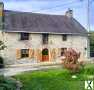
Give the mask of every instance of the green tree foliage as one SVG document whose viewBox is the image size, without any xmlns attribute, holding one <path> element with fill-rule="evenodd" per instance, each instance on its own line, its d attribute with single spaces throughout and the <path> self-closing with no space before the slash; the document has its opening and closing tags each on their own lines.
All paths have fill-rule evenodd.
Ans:
<svg viewBox="0 0 94 90">
<path fill-rule="evenodd" d="M 5 50 L 3 49 L 7 47 L 4 45 L 4 42 L 0 41 L 0 50 Z"/>
<path fill-rule="evenodd" d="M 91 52 L 94 51 L 94 31 L 91 31 L 90 34 L 89 39 L 90 37 L 90 50 Z"/>
<path fill-rule="evenodd" d="M 3 68 L 4 66 L 4 61 L 3 57 L 0 56 L 0 68 Z M 0 50 L 3 50 L 7 47 L 5 46 L 3 41 L 0 41 Z"/>
</svg>

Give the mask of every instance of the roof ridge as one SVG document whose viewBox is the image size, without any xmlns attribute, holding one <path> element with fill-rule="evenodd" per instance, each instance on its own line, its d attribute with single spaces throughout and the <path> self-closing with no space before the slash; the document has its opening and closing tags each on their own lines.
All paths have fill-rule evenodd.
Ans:
<svg viewBox="0 0 94 90">
<path fill-rule="evenodd" d="M 61 15 L 57 14 L 59 15 L 55 14 L 50 14 L 44 13 L 40 13 L 36 12 L 38 13 L 28 12 L 21 11 L 11 10 L 4 10 L 4 12 L 6 12 L 17 13 L 22 14 L 20 13 L 24 14 L 22 13 L 29 14 L 35 14 L 44 15 L 57 16 L 64 16 L 66 15 Z"/>
</svg>

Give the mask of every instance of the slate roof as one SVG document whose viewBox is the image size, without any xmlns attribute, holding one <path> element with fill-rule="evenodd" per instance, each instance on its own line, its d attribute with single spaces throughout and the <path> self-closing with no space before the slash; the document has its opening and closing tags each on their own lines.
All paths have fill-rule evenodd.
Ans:
<svg viewBox="0 0 94 90">
<path fill-rule="evenodd" d="M 52 15 L 44 14 L 36 13 L 26 12 L 10 11 L 6 10 L 4 11 L 5 15 L 5 24 L 4 28 L 5 32 L 22 32 L 37 33 L 55 33 L 59 34 L 57 33 L 61 34 L 59 33 L 64 34 L 87 34 L 87 32 L 83 26 L 73 18 L 70 18 L 64 15 Z"/>
</svg>

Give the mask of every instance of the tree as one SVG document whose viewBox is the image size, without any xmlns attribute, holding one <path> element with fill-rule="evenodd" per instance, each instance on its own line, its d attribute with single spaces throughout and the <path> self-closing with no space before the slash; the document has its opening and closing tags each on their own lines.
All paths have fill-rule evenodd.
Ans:
<svg viewBox="0 0 94 90">
<path fill-rule="evenodd" d="M 89 35 L 90 45 L 90 56 L 93 57 L 94 57 L 94 31 L 90 31 Z"/>
<path fill-rule="evenodd" d="M 0 41 L 0 50 L 4 50 L 6 47 L 4 44 L 4 42 Z"/>
<path fill-rule="evenodd" d="M 4 66 L 4 61 L 2 57 L 0 55 L 0 68 L 3 68 Z M 4 50 L 6 47 L 4 44 L 4 42 L 0 41 L 0 50 Z"/>
<path fill-rule="evenodd" d="M 92 32 L 94 31 L 90 32 L 90 37 L 89 35 L 90 41 L 90 51 L 94 51 L 94 32 Z"/>
<path fill-rule="evenodd" d="M 69 71 L 76 73 L 74 72 L 79 72 L 80 69 L 83 64 L 83 62 L 78 62 L 78 60 L 80 57 L 80 53 L 78 53 L 73 49 L 71 48 L 67 50 L 64 52 L 65 59 L 63 61 L 64 68 L 69 69 L 67 70 L 71 70 Z"/>
</svg>

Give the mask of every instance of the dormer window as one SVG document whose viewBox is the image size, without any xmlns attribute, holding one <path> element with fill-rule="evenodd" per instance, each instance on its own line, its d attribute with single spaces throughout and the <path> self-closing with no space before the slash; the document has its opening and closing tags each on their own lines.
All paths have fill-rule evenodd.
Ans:
<svg viewBox="0 0 94 90">
<path fill-rule="evenodd" d="M 21 33 L 21 40 L 29 40 L 29 33 Z"/>
<path fill-rule="evenodd" d="M 67 41 L 67 35 L 65 33 L 63 36 L 62 34 L 62 39 L 63 41 Z"/>
</svg>

